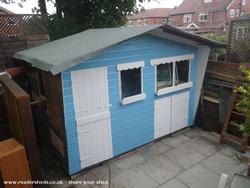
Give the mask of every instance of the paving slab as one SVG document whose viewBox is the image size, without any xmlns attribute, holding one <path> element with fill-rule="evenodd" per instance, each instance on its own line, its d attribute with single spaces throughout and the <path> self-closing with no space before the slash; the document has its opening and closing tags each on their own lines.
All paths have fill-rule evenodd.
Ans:
<svg viewBox="0 0 250 188">
<path fill-rule="evenodd" d="M 247 168 L 247 164 L 243 163 L 241 163 L 238 159 L 234 159 L 224 155 L 218 152 L 214 155 L 203 161 L 201 164 L 202 165 L 207 168 L 217 173 L 218 174 L 224 173 L 228 175 L 231 179 L 235 173 L 240 173 L 244 172 Z"/>
<path fill-rule="evenodd" d="M 102 166 L 98 166 L 85 171 L 82 175 L 74 179 L 74 181 L 83 180 L 89 181 L 102 180 L 109 180 L 109 168 L 105 165 L 100 165 Z"/>
<path fill-rule="evenodd" d="M 131 154 L 118 157 L 118 158 L 113 159 L 113 163 L 120 169 L 123 171 L 130 169 L 135 167 L 146 160 L 146 157 L 142 154 L 141 153 L 136 151 L 137 152 L 132 152 Z"/>
<path fill-rule="evenodd" d="M 207 157 L 208 157 L 216 153 L 221 147 L 219 144 L 212 142 L 206 138 L 201 136 L 196 138 L 195 138 L 191 140 L 187 145 L 186 143 L 186 147 L 191 150 L 199 153 Z"/>
<path fill-rule="evenodd" d="M 186 186 L 177 179 L 175 178 L 173 179 L 172 179 L 165 183 L 160 185 L 158 188 L 189 188 Z"/>
<path fill-rule="evenodd" d="M 159 155 L 147 161 L 139 166 L 139 168 L 140 168 L 149 175 L 160 184 L 164 183 L 165 182 L 174 177 L 183 171 L 185 170 L 179 166 L 168 159 L 164 156 L 163 155 Z"/>
<path fill-rule="evenodd" d="M 177 163 L 184 168 L 187 169 L 191 167 L 196 164 L 202 160 L 206 158 L 206 157 L 199 153 L 189 149 L 187 146 L 189 143 L 182 145 L 178 147 L 172 149 L 162 154 L 166 156 L 167 156 L 168 159 Z"/>
<path fill-rule="evenodd" d="M 230 146 L 226 145 L 222 145 L 222 147 L 220 151 L 220 153 L 221 153 L 227 156 L 232 158 L 236 158 L 237 155 L 241 153 L 239 152 L 234 148 Z"/>
<path fill-rule="evenodd" d="M 123 172 L 123 170 L 122 170 L 114 164 L 112 160 L 109 161 L 104 164 L 105 165 L 109 168 L 110 172 L 110 176 L 113 177 Z"/>
<path fill-rule="evenodd" d="M 205 133 L 201 134 L 202 137 L 206 137 L 205 138 L 213 143 L 219 144 L 220 142 L 220 135 L 212 132 L 203 132 Z"/>
<path fill-rule="evenodd" d="M 188 142 L 189 140 L 190 142 L 190 138 L 187 137 L 182 134 L 178 134 L 180 135 L 172 136 L 171 136 L 162 140 L 161 142 L 164 144 L 165 144 L 170 147 L 175 147 Z"/>
<path fill-rule="evenodd" d="M 199 164 L 198 164 L 177 176 L 177 179 L 182 182 L 190 188 L 217 188 L 220 176 L 217 174 L 207 169 Z"/>
<path fill-rule="evenodd" d="M 153 188 L 158 186 L 157 182 L 155 181 L 141 169 L 135 168 L 124 172 L 115 177 L 111 178 L 111 182 L 110 187 L 113 188 Z"/>
<path fill-rule="evenodd" d="M 166 145 L 159 141 L 158 142 L 152 143 L 144 147 L 138 149 L 138 151 L 142 153 L 145 157 L 150 158 L 151 158 L 167 151 L 171 148 L 170 147 Z"/>
<path fill-rule="evenodd" d="M 199 128 L 195 127 L 195 128 L 190 129 L 184 133 L 182 134 L 185 136 L 191 139 L 201 136 L 203 133 L 204 135 L 204 131 L 203 131 Z"/>
</svg>

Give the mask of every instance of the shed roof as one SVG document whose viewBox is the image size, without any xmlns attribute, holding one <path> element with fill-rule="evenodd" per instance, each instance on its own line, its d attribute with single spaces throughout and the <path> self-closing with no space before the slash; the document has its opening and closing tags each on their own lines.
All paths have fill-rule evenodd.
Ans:
<svg viewBox="0 0 250 188">
<path fill-rule="evenodd" d="M 54 75 L 59 73 L 71 67 L 87 60 L 97 55 L 105 49 L 114 45 L 121 42 L 140 35 L 161 27 L 163 30 L 165 32 L 195 41 L 209 46 L 216 47 L 224 47 L 223 44 L 207 39 L 195 34 L 190 33 L 168 25 L 163 26 L 157 25 L 150 25 L 152 26 L 138 27 L 125 27 L 113 28 L 91 29 L 87 30 L 83 32 L 60 39 L 32 48 L 22 51 L 15 53 L 13 57 L 17 59 L 23 60 L 29 63 L 33 66 L 46 71 L 51 71 Z"/>
</svg>

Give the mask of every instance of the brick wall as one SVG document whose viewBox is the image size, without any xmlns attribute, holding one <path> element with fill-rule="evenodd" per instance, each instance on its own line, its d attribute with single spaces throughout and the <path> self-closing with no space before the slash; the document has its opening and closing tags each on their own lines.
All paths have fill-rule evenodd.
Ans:
<svg viewBox="0 0 250 188">
<path fill-rule="evenodd" d="M 170 18 L 141 18 L 143 19 L 138 19 L 130 20 L 131 23 L 132 20 L 133 24 L 130 26 L 135 26 L 133 27 L 137 26 L 137 24 L 138 20 L 142 20 L 141 21 L 142 26 L 146 25 L 144 24 L 145 22 L 143 21 L 147 20 L 147 25 L 149 25 L 162 24 L 162 20 L 165 19 L 166 19 L 166 21 Z M 128 25 L 129 23 L 129 22 L 127 23 Z"/>
</svg>

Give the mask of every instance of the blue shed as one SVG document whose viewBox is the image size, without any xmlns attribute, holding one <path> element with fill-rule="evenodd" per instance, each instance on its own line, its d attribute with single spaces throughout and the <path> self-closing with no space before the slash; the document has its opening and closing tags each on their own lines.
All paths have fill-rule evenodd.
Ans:
<svg viewBox="0 0 250 188">
<path fill-rule="evenodd" d="M 134 149 L 161 137 L 193 125 L 204 75 L 211 46 L 212 47 L 223 47 L 224 45 L 168 25 L 158 26 L 92 29 L 30 49 L 16 53 L 13 58 L 26 61 L 44 72 L 44 87 L 49 88 L 47 92 L 48 104 L 48 114 L 51 120 L 51 140 L 65 164 L 70 175 L 78 172 L 86 168 Z"/>
</svg>

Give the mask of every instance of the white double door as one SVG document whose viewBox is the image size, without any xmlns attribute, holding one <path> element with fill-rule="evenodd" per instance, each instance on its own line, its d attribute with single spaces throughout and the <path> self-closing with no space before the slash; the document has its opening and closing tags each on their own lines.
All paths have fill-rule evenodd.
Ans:
<svg viewBox="0 0 250 188">
<path fill-rule="evenodd" d="M 101 68 L 88 69 L 82 70 L 72 71 L 71 76 L 73 95 L 75 115 L 76 122 L 81 163 L 81 167 L 84 168 L 113 157 L 112 144 L 110 116 L 110 110 L 108 90 L 108 85 L 107 70 L 106 66 Z"/>
<path fill-rule="evenodd" d="M 187 92 L 184 92 L 156 100 L 155 99 L 154 110 L 154 117 L 155 121 L 154 130 L 155 128 L 154 134 L 154 138 L 156 139 L 181 129 L 188 126 L 189 98 L 189 91 L 185 91 Z"/>
</svg>

